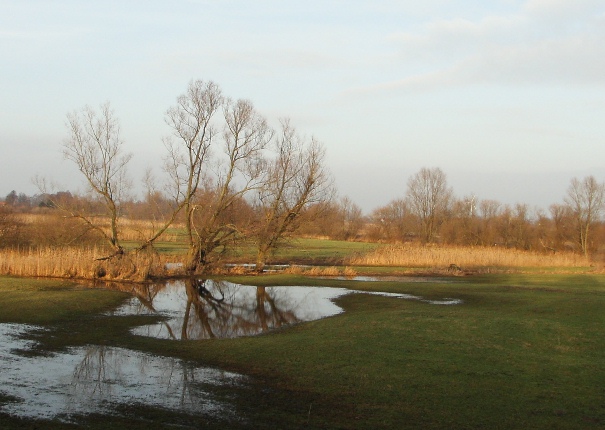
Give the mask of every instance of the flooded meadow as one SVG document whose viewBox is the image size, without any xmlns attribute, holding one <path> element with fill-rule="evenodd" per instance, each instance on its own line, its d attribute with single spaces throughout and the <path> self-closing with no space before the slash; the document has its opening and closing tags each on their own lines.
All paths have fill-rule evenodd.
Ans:
<svg viewBox="0 0 605 430">
<path fill-rule="evenodd" d="M 138 405 L 160 408 L 190 415 L 220 415 L 223 419 L 240 420 L 244 418 L 233 415 L 235 408 L 229 402 L 229 396 L 215 396 L 214 391 L 236 390 L 247 381 L 247 377 L 175 358 L 159 356 L 129 349 L 98 345 L 69 348 L 65 351 L 44 353 L 29 334 L 46 330 L 37 326 L 14 324 L 0 324 L 0 398 L 9 399 L 0 402 L 0 412 L 24 418 L 49 419 L 70 422 L 74 417 L 90 414 L 111 414 L 121 406 Z M 286 327 L 336 315 L 344 311 L 333 300 L 348 294 L 373 294 L 399 299 L 420 301 L 435 305 L 454 305 L 462 303 L 458 299 L 428 300 L 418 296 L 403 294 L 365 292 L 341 288 L 295 286 L 281 287 L 265 287 L 237 284 L 224 281 L 192 279 L 145 285 L 128 286 L 134 294 L 120 306 L 104 315 L 110 317 L 155 315 L 153 324 L 143 325 L 130 329 L 133 335 L 178 341 L 255 336 Z"/>
</svg>

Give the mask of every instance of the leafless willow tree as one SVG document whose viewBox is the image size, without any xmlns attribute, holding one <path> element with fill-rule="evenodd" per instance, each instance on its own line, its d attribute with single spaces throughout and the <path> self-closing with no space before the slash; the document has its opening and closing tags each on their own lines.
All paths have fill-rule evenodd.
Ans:
<svg viewBox="0 0 605 430">
<path fill-rule="evenodd" d="M 172 128 L 173 136 L 166 138 L 164 142 L 168 152 L 166 159 L 166 170 L 170 176 L 171 182 L 170 190 L 176 206 L 174 217 L 179 211 L 184 210 L 186 234 L 189 248 L 188 261 L 185 268 L 189 272 L 194 272 L 197 268 L 200 258 L 200 242 L 196 235 L 194 224 L 195 198 L 204 177 L 208 174 L 207 167 L 211 145 L 218 132 L 212 121 L 214 117 L 221 107 L 224 100 L 221 90 L 213 81 L 205 82 L 200 80 L 190 82 L 185 93 L 177 97 L 177 104 L 169 109 L 166 114 L 166 123 Z"/>
<path fill-rule="evenodd" d="M 265 120 L 255 109 L 252 103 L 246 100 L 233 101 L 224 97 L 216 83 L 197 80 L 190 83 L 186 93 L 178 98 L 177 105 L 167 111 L 167 122 L 173 130 L 174 137 L 165 141 L 168 151 L 167 170 L 172 180 L 172 188 L 177 209 L 184 209 L 189 251 L 185 267 L 187 273 L 192 273 L 211 264 L 211 255 L 217 251 L 224 250 L 227 243 L 238 236 L 238 227 L 225 216 L 231 207 L 249 192 L 260 187 L 264 178 L 265 164 L 262 152 L 272 138 L 272 131 Z"/>
<path fill-rule="evenodd" d="M 215 161 L 212 165 L 212 178 L 207 181 L 204 194 L 206 198 L 199 201 L 195 208 L 194 224 L 200 248 L 199 262 L 203 265 L 213 265 L 212 256 L 215 260 L 227 249 L 227 245 L 244 235 L 244 226 L 236 224 L 229 216 L 230 208 L 246 197 L 248 193 L 261 187 L 265 178 L 266 161 L 263 156 L 263 151 L 272 139 L 273 133 L 266 121 L 254 108 L 252 102 L 245 100 L 232 101 L 227 99 L 223 107 L 224 125 L 221 142 L 217 146 Z"/>
<path fill-rule="evenodd" d="M 283 238 L 297 229 L 297 222 L 303 210 L 309 205 L 329 199 L 333 194 L 332 180 L 324 165 L 325 159 L 325 151 L 322 145 L 314 138 L 307 140 L 299 135 L 288 119 L 283 119 L 281 123 L 281 131 L 275 142 L 276 157 L 268 163 L 266 176 L 264 185 L 258 194 L 258 208 L 260 212 L 260 222 L 256 233 L 257 249 L 256 267 L 257 271 L 263 271 L 269 254 L 275 249 Z"/>
<path fill-rule="evenodd" d="M 571 208 L 575 222 L 575 226 L 577 237 L 577 241 L 584 255 L 589 256 L 591 232 L 595 222 L 599 221 L 605 207 L 605 184 L 597 182 L 593 176 L 588 176 L 581 181 L 577 178 L 573 178 L 567 191 L 567 195 L 564 202 Z"/>
<path fill-rule="evenodd" d="M 67 126 L 70 134 L 63 144 L 65 158 L 72 161 L 83 175 L 92 192 L 101 202 L 105 213 L 100 217 L 73 207 L 65 207 L 73 216 L 80 219 L 93 229 L 101 233 L 117 254 L 122 254 L 123 250 L 120 241 L 118 228 L 121 206 L 126 196 L 130 184 L 127 174 L 127 166 L 132 157 L 131 153 L 124 153 L 123 142 L 120 137 L 120 125 L 109 103 L 102 104 L 98 112 L 88 106 L 67 115 Z M 109 228 L 104 227 L 109 218 Z"/>
<path fill-rule="evenodd" d="M 444 220 L 449 209 L 453 194 L 452 189 L 448 187 L 445 173 L 439 168 L 423 168 L 408 180 L 406 199 L 410 209 L 418 218 L 421 226 L 423 241 L 430 242 L 434 240 L 438 227 Z"/>
</svg>

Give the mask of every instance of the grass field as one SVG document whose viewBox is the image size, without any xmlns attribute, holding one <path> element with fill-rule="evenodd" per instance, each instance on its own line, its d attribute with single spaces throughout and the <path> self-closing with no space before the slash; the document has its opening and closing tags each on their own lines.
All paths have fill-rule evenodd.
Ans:
<svg viewBox="0 0 605 430">
<path fill-rule="evenodd" d="M 293 261 L 306 264 L 329 264 L 342 263 L 342 259 L 372 251 L 381 245 L 374 243 L 305 238 L 294 238 L 283 243 L 271 256 L 271 264 L 289 263 Z M 255 261 L 256 255 L 256 249 L 254 244 L 249 242 L 243 242 L 229 251 L 228 260 L 244 263 L 251 263 Z M 155 245 L 156 250 L 162 254 L 173 255 L 186 254 L 187 246 L 182 235 L 176 240 L 172 241 L 158 241 Z M 127 249 L 134 249 L 139 243 L 127 240 L 124 244 Z"/>
<path fill-rule="evenodd" d="M 125 293 L 95 289 L 74 289 L 71 284 L 0 277 L 0 322 L 36 323 L 46 326 L 50 331 L 36 335 L 43 349 L 60 350 L 68 346 L 92 344 L 113 345 L 215 365 L 252 376 L 257 382 L 236 395 L 237 410 L 248 419 L 229 426 L 245 428 L 437 429 L 450 428 L 479 429 L 543 428 L 578 429 L 602 428 L 605 424 L 605 276 L 585 274 L 555 275 L 526 274 L 438 278 L 433 282 L 367 282 L 331 280 L 282 275 L 234 278 L 236 282 L 272 285 L 324 285 L 416 294 L 429 298 L 455 297 L 465 301 L 461 306 L 439 306 L 378 296 L 350 295 L 338 300 L 346 313 L 261 336 L 227 340 L 173 342 L 132 336 L 127 330 L 147 317 L 111 317 L 102 313 L 126 298 Z M 158 409 L 130 411 L 121 417 L 81 417 L 80 424 L 101 429 L 109 424 L 134 428 L 164 428 L 175 422 L 190 424 L 192 419 Z M 4 428 L 63 427 L 59 423 L 26 421 L 0 415 Z M 208 422 L 209 428 L 225 428 L 224 421 Z M 0 397 L 0 403 L 11 400 Z"/>
</svg>

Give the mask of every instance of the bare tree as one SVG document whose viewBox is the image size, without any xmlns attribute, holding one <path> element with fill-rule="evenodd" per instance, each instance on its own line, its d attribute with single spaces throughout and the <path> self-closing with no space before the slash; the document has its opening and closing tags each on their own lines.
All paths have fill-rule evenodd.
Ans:
<svg viewBox="0 0 605 430">
<path fill-rule="evenodd" d="M 477 197 L 472 194 L 458 199 L 452 199 L 450 213 L 452 214 L 442 228 L 442 233 L 449 243 L 464 245 L 476 245 L 480 242 L 479 232 L 479 228 L 477 204 Z"/>
<path fill-rule="evenodd" d="M 446 175 L 440 168 L 423 168 L 408 180 L 408 185 L 406 197 L 410 210 L 418 217 L 421 226 L 423 241 L 428 242 L 432 242 L 436 235 L 438 228 L 445 218 L 451 202 L 453 193 L 451 189 L 447 185 Z"/>
<path fill-rule="evenodd" d="M 405 242 L 406 236 L 412 229 L 412 225 L 410 211 L 407 203 L 403 198 L 390 201 L 386 206 L 375 209 L 370 216 L 372 229 L 372 235 L 375 240 L 386 240 L 392 242 Z"/>
<path fill-rule="evenodd" d="M 288 119 L 281 120 L 281 132 L 275 143 L 276 157 L 269 162 L 265 184 L 259 193 L 259 210 L 261 214 L 259 227 L 256 233 L 257 247 L 256 271 L 263 271 L 269 254 L 275 249 L 283 238 L 297 229 L 297 222 L 302 211 L 309 205 L 329 199 L 333 191 L 331 179 L 324 165 L 325 150 L 321 144 L 313 138 L 309 141 L 298 135 Z"/>
<path fill-rule="evenodd" d="M 252 103 L 246 100 L 233 101 L 224 97 L 220 89 L 215 83 L 198 80 L 190 83 L 186 93 L 177 98 L 177 105 L 168 110 L 166 121 L 173 130 L 173 138 L 164 140 L 168 151 L 167 170 L 172 180 L 172 192 L 177 212 L 183 209 L 189 250 L 185 266 L 186 272 L 191 273 L 205 269 L 213 263 L 212 258 L 226 250 L 226 245 L 239 236 L 240 229 L 229 218 L 230 207 L 240 203 L 247 193 L 260 187 L 264 178 L 265 166 L 263 151 L 272 138 L 273 134 L 265 119 L 256 111 Z"/>
<path fill-rule="evenodd" d="M 550 217 L 552 223 L 553 231 L 551 235 L 552 244 L 550 248 L 559 249 L 564 249 L 570 245 L 575 245 L 574 222 L 574 215 L 571 207 L 566 204 L 553 204 L 549 207 Z"/>
<path fill-rule="evenodd" d="M 501 203 L 495 200 L 485 199 L 480 201 L 479 205 L 480 223 L 480 240 L 482 245 L 487 246 L 492 246 L 496 245 L 498 241 L 497 230 L 497 219 L 502 211 L 502 207 Z"/>
<path fill-rule="evenodd" d="M 104 210 L 104 219 L 99 220 L 94 214 L 70 208 L 71 215 L 82 220 L 91 228 L 102 234 L 112 247 L 116 254 L 122 254 L 123 250 L 120 243 L 118 226 L 121 206 L 124 200 L 129 184 L 127 176 L 127 166 L 133 155 L 123 153 L 123 142 L 120 137 L 120 128 L 119 123 L 109 103 L 102 104 L 98 113 L 87 105 L 79 111 L 75 111 L 67 116 L 67 126 L 69 130 L 69 136 L 63 143 L 64 154 L 66 158 L 74 163 L 83 175 L 92 192 L 102 203 Z M 109 230 L 105 226 L 105 218 L 109 218 Z"/>
<path fill-rule="evenodd" d="M 205 199 L 196 203 L 194 223 L 195 231 L 200 250 L 199 261 L 203 266 L 213 265 L 212 257 L 216 258 L 227 249 L 226 245 L 241 237 L 244 229 L 230 219 L 230 208 L 239 203 L 250 191 L 257 190 L 262 186 L 265 175 L 266 162 L 263 156 L 263 151 L 273 137 L 273 133 L 266 121 L 254 108 L 252 102 L 245 100 L 232 101 L 226 100 L 223 111 L 224 115 L 224 127 L 221 144 L 217 145 L 222 150 L 217 152 L 216 161 L 213 165 L 212 180 L 207 181 L 204 194 Z"/>
<path fill-rule="evenodd" d="M 364 221 L 362 209 L 347 196 L 340 198 L 339 204 L 342 220 L 342 231 L 341 238 L 347 240 L 356 237 L 362 229 Z"/>
<path fill-rule="evenodd" d="M 195 272 L 200 260 L 200 242 L 196 236 L 193 220 L 196 207 L 194 199 L 206 172 L 211 144 L 217 133 L 216 129 L 212 123 L 213 118 L 223 104 L 224 100 L 220 88 L 213 81 L 205 82 L 200 80 L 190 82 L 185 93 L 177 97 L 177 104 L 169 109 L 166 114 L 166 122 L 172 128 L 173 136 L 164 140 L 168 153 L 166 160 L 166 170 L 170 176 L 171 182 L 172 197 L 176 206 L 171 222 L 179 211 L 184 210 L 186 234 L 189 250 L 187 261 L 185 268 L 187 272 Z"/>
<path fill-rule="evenodd" d="M 597 182 L 593 176 L 588 176 L 581 181 L 576 178 L 573 178 L 567 191 L 567 195 L 564 202 L 570 207 L 573 212 L 578 243 L 585 256 L 589 255 L 591 230 L 595 222 L 599 221 L 605 205 L 605 184 Z"/>
</svg>

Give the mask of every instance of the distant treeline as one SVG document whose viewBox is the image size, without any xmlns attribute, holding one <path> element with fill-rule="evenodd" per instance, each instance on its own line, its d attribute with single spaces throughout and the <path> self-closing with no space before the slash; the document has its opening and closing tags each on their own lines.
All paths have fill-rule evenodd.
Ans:
<svg viewBox="0 0 605 430">
<path fill-rule="evenodd" d="M 448 188 L 444 188 L 445 201 L 434 203 L 424 212 L 415 208 L 411 192 L 364 216 L 360 207 L 346 197 L 311 205 L 301 214 L 297 235 L 330 239 L 395 243 L 419 242 L 467 246 L 493 246 L 551 253 L 562 251 L 586 252 L 594 257 L 603 252 L 602 245 L 605 235 L 605 226 L 601 217 L 603 209 L 602 184 L 590 190 L 593 178 L 589 177 L 582 181 L 572 180 L 566 201 L 553 204 L 546 210 L 523 204 L 509 205 L 493 200 L 482 200 L 472 196 L 456 198 Z M 58 201 L 63 206 L 87 207 L 88 213 L 102 212 L 102 203 L 92 198 L 63 191 L 51 195 L 41 194 L 30 196 L 12 191 L 0 202 L 0 247 L 20 245 L 49 245 L 58 246 L 77 243 L 93 244 L 102 241 L 100 237 L 76 219 L 68 217 L 55 206 Z M 159 193 L 144 199 L 125 201 L 121 208 L 124 220 L 153 222 L 162 213 L 171 212 L 173 204 Z M 225 215 L 229 222 L 244 229 L 259 215 L 253 204 L 240 198 Z M 205 204 L 200 197 L 199 204 Z"/>
</svg>

